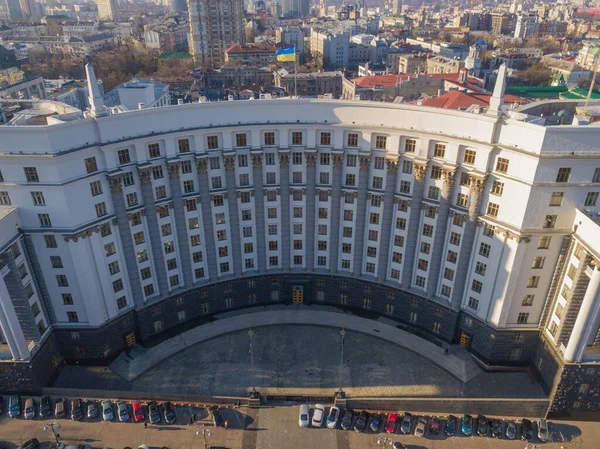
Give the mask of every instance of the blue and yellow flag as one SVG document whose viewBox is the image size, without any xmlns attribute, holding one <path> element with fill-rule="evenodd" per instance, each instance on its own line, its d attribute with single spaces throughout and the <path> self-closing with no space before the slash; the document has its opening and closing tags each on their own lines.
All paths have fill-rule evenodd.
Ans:
<svg viewBox="0 0 600 449">
<path fill-rule="evenodd" d="M 296 51 L 295 46 L 292 46 L 292 47 L 279 50 L 278 49 L 275 53 L 278 61 L 287 62 L 295 62 L 296 60 Z"/>
</svg>

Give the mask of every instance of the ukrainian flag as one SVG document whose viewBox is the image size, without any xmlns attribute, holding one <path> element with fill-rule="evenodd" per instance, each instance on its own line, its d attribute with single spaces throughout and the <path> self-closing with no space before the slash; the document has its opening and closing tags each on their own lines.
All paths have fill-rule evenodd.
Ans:
<svg viewBox="0 0 600 449">
<path fill-rule="evenodd" d="M 295 46 L 292 46 L 292 47 L 279 50 L 278 49 L 275 53 L 278 61 L 287 62 L 295 62 L 296 60 L 296 51 Z"/>
</svg>

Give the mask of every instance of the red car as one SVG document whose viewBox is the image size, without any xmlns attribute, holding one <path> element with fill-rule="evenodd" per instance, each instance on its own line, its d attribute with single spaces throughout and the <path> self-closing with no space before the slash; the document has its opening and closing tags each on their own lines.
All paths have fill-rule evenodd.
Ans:
<svg viewBox="0 0 600 449">
<path fill-rule="evenodd" d="M 439 434 L 441 429 L 441 422 L 439 418 L 435 417 L 431 420 L 430 427 L 430 432 L 434 434 Z"/>
<path fill-rule="evenodd" d="M 134 420 L 135 422 L 139 422 L 144 421 L 145 417 L 145 415 L 144 410 L 139 401 L 134 401 L 132 404 Z"/>
<path fill-rule="evenodd" d="M 385 427 L 386 432 L 391 434 L 394 433 L 396 425 L 397 415 L 394 413 L 390 413 L 387 419 Z"/>
</svg>

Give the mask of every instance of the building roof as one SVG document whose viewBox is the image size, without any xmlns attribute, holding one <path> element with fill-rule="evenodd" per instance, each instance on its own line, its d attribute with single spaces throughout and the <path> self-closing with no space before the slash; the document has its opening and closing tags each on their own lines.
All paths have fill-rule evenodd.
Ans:
<svg viewBox="0 0 600 449">
<path fill-rule="evenodd" d="M 452 90 L 439 96 L 422 100 L 418 103 L 424 106 L 436 107 L 445 109 L 462 110 L 474 105 L 485 107 L 489 106 L 491 95 L 482 93 L 468 93 L 457 90 Z M 504 97 L 504 102 L 508 104 L 526 104 L 528 101 L 519 97 L 507 93 Z"/>
<path fill-rule="evenodd" d="M 358 89 L 359 88 L 392 87 L 397 85 L 397 84 L 410 78 L 410 74 L 387 74 L 385 75 L 378 75 L 368 76 L 351 79 L 350 81 L 354 83 Z"/>
<path fill-rule="evenodd" d="M 193 57 L 188 53 L 186 52 L 165 52 L 159 56 L 159 59 L 175 58 L 178 59 L 189 59 Z"/>
<path fill-rule="evenodd" d="M 235 45 L 225 50 L 227 54 L 238 53 L 272 53 L 276 51 L 279 47 L 272 45 L 247 45 L 245 46 Z"/>
</svg>

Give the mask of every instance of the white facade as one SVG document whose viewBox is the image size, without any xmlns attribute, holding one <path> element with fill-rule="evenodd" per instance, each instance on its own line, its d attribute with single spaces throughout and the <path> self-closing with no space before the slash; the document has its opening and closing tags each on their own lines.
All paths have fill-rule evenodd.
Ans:
<svg viewBox="0 0 600 449">
<path fill-rule="evenodd" d="M 19 229 L 31 237 L 57 327 L 96 327 L 113 320 L 135 306 L 142 307 L 184 290 L 234 276 L 285 271 L 331 272 L 375 281 L 423 295 L 433 301 L 466 313 L 499 330 L 536 330 L 540 324 L 563 242 L 582 223 L 580 208 L 596 215 L 600 183 L 600 128 L 589 126 L 544 126 L 508 118 L 407 105 L 325 100 L 262 100 L 182 105 L 165 108 L 154 108 L 45 126 L 0 126 L 0 201 L 17 209 Z M 577 229 L 591 257 L 595 257 L 593 222 Z M 585 328 L 590 335 L 597 331 L 598 320 Z M 588 303 L 597 309 L 596 295 Z"/>
</svg>

